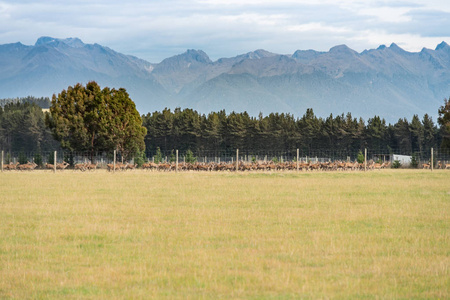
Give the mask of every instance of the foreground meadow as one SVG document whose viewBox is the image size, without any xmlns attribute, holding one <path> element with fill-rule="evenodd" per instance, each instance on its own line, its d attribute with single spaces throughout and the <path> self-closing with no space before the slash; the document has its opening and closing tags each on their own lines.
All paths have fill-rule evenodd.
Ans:
<svg viewBox="0 0 450 300">
<path fill-rule="evenodd" d="M 90 173 L 58 172 L 13 172 L 0 174 L 0 298 L 252 298 L 450 298 L 450 171 L 383 170 L 370 172 L 296 173 L 156 173 L 138 171 L 112 174 L 101 170 Z"/>
</svg>

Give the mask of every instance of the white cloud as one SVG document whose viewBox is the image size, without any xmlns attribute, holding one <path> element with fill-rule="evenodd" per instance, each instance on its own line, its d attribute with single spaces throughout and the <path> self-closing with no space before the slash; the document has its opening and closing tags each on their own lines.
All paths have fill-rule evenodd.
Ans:
<svg viewBox="0 0 450 300">
<path fill-rule="evenodd" d="M 303 32 L 313 32 L 332 33 L 347 33 L 351 32 L 351 30 L 347 28 L 342 27 L 330 26 L 325 25 L 319 22 L 310 22 L 312 23 L 308 23 L 299 25 L 287 26 L 287 30 L 289 31 L 302 33 Z"/>
<path fill-rule="evenodd" d="M 345 44 L 358 51 L 384 44 L 396 43 L 406 50 L 416 51 L 423 47 L 433 48 L 442 40 L 450 41 L 450 32 L 446 14 L 436 18 L 436 13 L 450 13 L 450 1 L 446 0 L 322 0 L 203 0 L 185 1 L 177 0 L 155 1 L 115 1 L 54 1 L 50 0 L 34 1 L 0 1 L 0 44 L 20 41 L 26 44 L 33 44 L 37 38 L 44 35 L 58 37 L 78 37 L 88 43 L 99 43 L 124 53 L 131 54 L 156 62 L 166 57 L 177 54 L 188 48 L 203 49 L 214 59 L 231 56 L 261 48 L 278 53 L 292 53 L 298 49 L 327 50 L 337 44 Z"/>
</svg>

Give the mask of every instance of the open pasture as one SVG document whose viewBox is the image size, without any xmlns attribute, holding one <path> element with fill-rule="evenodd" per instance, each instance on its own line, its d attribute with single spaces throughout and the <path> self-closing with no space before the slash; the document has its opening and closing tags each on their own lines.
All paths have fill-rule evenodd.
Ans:
<svg viewBox="0 0 450 300">
<path fill-rule="evenodd" d="M 101 170 L 95 172 L 12 172 L 0 174 L 0 298 L 171 298 L 282 298 L 450 298 L 450 173 L 445 170 L 386 170 L 365 172 L 277 172 L 270 173 L 200 172 L 169 173 L 140 171 L 111 173 Z"/>
</svg>

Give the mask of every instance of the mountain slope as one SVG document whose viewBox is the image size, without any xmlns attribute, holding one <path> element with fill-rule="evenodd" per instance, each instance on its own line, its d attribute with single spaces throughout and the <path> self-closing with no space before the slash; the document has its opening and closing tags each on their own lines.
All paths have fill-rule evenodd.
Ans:
<svg viewBox="0 0 450 300">
<path fill-rule="evenodd" d="M 95 44 L 91 45 L 82 43 L 79 39 L 56 39 L 48 37 L 43 37 L 38 39 L 34 46 L 25 46 L 19 43 L 0 46 L 0 97 L 13 97 L 29 95 L 49 96 L 79 82 L 85 84 L 91 80 L 97 81 L 101 86 L 120 87 L 125 87 L 129 93 L 134 95 L 139 99 L 149 97 L 164 99 L 171 101 L 169 94 L 154 78 L 151 74 L 153 65 L 143 60 L 118 53 L 106 47 Z"/>
<path fill-rule="evenodd" d="M 291 55 L 284 55 L 258 50 L 237 56 L 213 61 L 202 50 L 188 50 L 184 53 L 168 58 L 156 65 L 138 58 L 122 54 L 97 44 L 85 44 L 77 38 L 61 39 L 43 37 L 38 39 L 34 46 L 27 46 L 20 43 L 0 45 L 0 98 L 31 95 L 38 96 L 49 96 L 79 82 L 84 84 L 94 79 L 102 86 L 126 88 L 142 113 L 178 106 L 193 108 L 204 113 L 225 109 L 229 111 L 246 111 L 255 116 L 260 112 L 267 114 L 271 112 L 289 112 L 300 117 L 310 106 L 319 115 L 339 114 L 349 111 L 366 119 L 377 114 L 392 122 L 400 118 L 427 113 L 435 117 L 438 108 L 450 94 L 450 46 L 443 42 L 434 49 L 424 49 L 417 53 L 407 52 L 395 44 L 364 51 L 360 54 L 344 45 L 335 46 L 325 53 L 312 50 L 299 50 Z"/>
</svg>

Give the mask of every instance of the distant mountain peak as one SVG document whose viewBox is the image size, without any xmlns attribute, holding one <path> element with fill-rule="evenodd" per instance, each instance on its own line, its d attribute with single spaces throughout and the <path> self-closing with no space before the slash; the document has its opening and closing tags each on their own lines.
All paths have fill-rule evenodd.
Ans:
<svg viewBox="0 0 450 300">
<path fill-rule="evenodd" d="M 357 52 L 347 46 L 348 45 L 342 44 L 344 45 L 339 45 L 332 47 L 329 51 L 330 54 L 348 54 L 352 55 L 357 54 Z"/>
<path fill-rule="evenodd" d="M 445 49 L 450 50 L 450 46 L 444 41 L 442 42 L 438 45 L 437 46 L 435 50 L 437 51 L 438 50 Z"/>
<path fill-rule="evenodd" d="M 380 45 L 377 49 L 378 50 L 383 50 L 387 48 L 386 45 L 382 44 L 384 45 Z"/>
<path fill-rule="evenodd" d="M 80 39 L 75 37 L 76 38 L 69 38 L 61 40 L 61 41 L 70 46 L 75 48 L 79 48 L 84 46 L 85 45 Z"/>
<path fill-rule="evenodd" d="M 194 61 L 202 63 L 212 63 L 212 62 L 207 54 L 203 51 L 201 50 L 189 49 L 184 53 L 180 55 L 183 56 L 188 59 L 186 60 L 193 61 Z"/>
<path fill-rule="evenodd" d="M 392 43 L 389 48 L 390 49 L 394 51 L 401 52 L 407 52 L 396 44 L 397 43 Z"/>
<path fill-rule="evenodd" d="M 68 46 L 75 48 L 79 48 L 85 46 L 85 44 L 78 38 L 70 38 L 62 39 L 45 36 L 39 38 L 38 39 L 35 44 L 35 46 L 48 45 L 57 45 L 60 43 L 62 43 Z"/>
<path fill-rule="evenodd" d="M 272 53 L 263 49 L 258 49 L 252 52 L 248 52 L 245 56 L 250 59 L 259 59 L 263 58 L 276 56 L 277 54 Z"/>
</svg>

